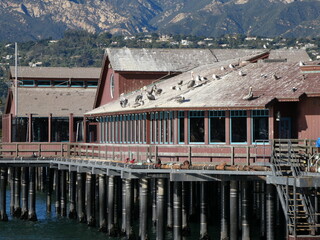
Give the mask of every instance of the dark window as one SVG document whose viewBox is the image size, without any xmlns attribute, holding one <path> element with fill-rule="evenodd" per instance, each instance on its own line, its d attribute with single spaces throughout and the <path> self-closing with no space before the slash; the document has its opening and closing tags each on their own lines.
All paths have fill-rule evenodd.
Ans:
<svg viewBox="0 0 320 240">
<path fill-rule="evenodd" d="M 87 81 L 86 84 L 87 87 L 97 87 L 98 83 L 97 81 Z"/>
<path fill-rule="evenodd" d="M 42 87 L 45 86 L 51 86 L 50 80 L 38 80 L 37 83 L 37 85 Z"/>
<path fill-rule="evenodd" d="M 268 110 L 253 110 L 252 113 L 253 134 L 253 142 L 257 141 L 258 140 L 268 140 L 269 138 L 269 131 L 268 133 L 269 126 L 268 122 L 269 112 Z"/>
<path fill-rule="evenodd" d="M 83 124 L 83 118 L 74 118 L 73 135 L 74 133 L 75 138 L 74 138 L 76 142 L 83 142 L 84 131 Z"/>
<path fill-rule="evenodd" d="M 55 80 L 57 81 L 53 81 L 53 85 L 56 87 L 68 87 L 69 85 L 69 81 Z"/>
<path fill-rule="evenodd" d="M 246 111 L 242 110 L 234 110 L 236 111 L 231 111 L 231 142 L 234 143 L 243 143 L 247 142 L 247 124 Z"/>
<path fill-rule="evenodd" d="M 189 114 L 189 134 L 190 142 L 193 143 L 204 143 L 204 111 L 190 111 Z"/>
<path fill-rule="evenodd" d="M 27 118 L 14 118 L 12 122 L 12 141 L 15 142 L 27 142 L 28 140 L 28 127 L 29 119 Z"/>
<path fill-rule="evenodd" d="M 115 75 L 111 74 L 110 79 L 110 93 L 112 99 L 114 96 L 114 76 Z"/>
<path fill-rule="evenodd" d="M 225 130 L 225 111 L 209 111 L 209 115 L 210 123 L 209 121 L 210 127 L 210 137 L 209 139 L 210 143 L 223 143 L 226 141 Z"/>
<path fill-rule="evenodd" d="M 52 123 L 51 134 L 52 142 L 60 142 L 69 141 L 69 119 L 67 118 L 52 118 Z"/>
<path fill-rule="evenodd" d="M 83 87 L 84 83 L 83 81 L 71 81 L 71 87 Z"/>
<path fill-rule="evenodd" d="M 184 143 L 184 124 L 185 126 L 184 121 L 184 111 L 179 111 L 178 114 L 179 114 L 178 117 L 179 128 L 177 129 L 179 129 L 178 136 L 179 143 Z"/>
<path fill-rule="evenodd" d="M 22 80 L 22 86 L 34 86 L 35 85 L 34 80 Z"/>
<path fill-rule="evenodd" d="M 48 142 L 48 118 L 42 118 L 38 117 L 40 118 L 32 118 L 32 141 L 35 142 Z"/>
</svg>

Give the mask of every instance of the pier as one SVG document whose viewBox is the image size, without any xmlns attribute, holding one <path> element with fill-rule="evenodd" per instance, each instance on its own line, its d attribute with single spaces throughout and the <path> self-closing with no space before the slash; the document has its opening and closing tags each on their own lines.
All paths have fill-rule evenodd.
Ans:
<svg viewBox="0 0 320 240">
<path fill-rule="evenodd" d="M 318 153 L 313 141 L 285 140 L 275 140 L 267 143 L 243 147 L 239 146 L 207 146 L 206 154 L 197 151 L 201 146 L 153 146 L 135 145 L 128 146 L 113 144 L 81 144 L 63 143 L 59 144 L 11 143 L 2 145 L 2 157 L 0 161 L 0 221 L 7 221 L 10 214 L 15 217 L 31 221 L 37 221 L 35 205 L 37 191 L 47 191 L 47 209 L 49 213 L 53 193 L 55 197 L 55 211 L 62 216 L 71 218 L 95 228 L 111 236 L 124 236 L 128 239 L 149 239 L 148 232 L 150 228 L 149 219 L 155 224 L 158 239 L 165 239 L 166 231 L 172 231 L 173 239 L 181 239 L 195 229 L 190 228 L 191 222 L 199 226 L 199 239 L 211 239 L 208 230 L 208 225 L 214 222 L 219 224 L 220 239 L 252 239 L 252 228 L 259 228 L 260 239 L 273 239 L 280 234 L 288 239 L 319 239 L 319 194 L 320 176 L 317 172 L 318 162 Z M 11 213 L 6 212 L 6 190 L 9 186 L 11 190 Z M 132 227 L 134 221 L 139 223 L 138 231 Z M 134 163 L 127 162 L 126 158 L 135 159 Z"/>
</svg>

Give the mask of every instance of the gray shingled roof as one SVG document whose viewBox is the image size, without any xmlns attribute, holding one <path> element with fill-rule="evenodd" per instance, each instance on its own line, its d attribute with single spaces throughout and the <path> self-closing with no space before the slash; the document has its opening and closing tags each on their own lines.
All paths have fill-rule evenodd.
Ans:
<svg viewBox="0 0 320 240">
<path fill-rule="evenodd" d="M 79 68 L 57 67 L 31 67 L 19 66 L 18 69 L 18 76 L 20 79 L 23 78 L 38 78 L 36 79 L 42 78 L 51 79 L 49 78 L 56 79 L 64 78 L 71 79 L 69 78 L 80 79 L 99 79 L 101 68 Z M 12 78 L 15 78 L 15 68 L 14 66 L 10 66 L 10 74 Z"/>
<path fill-rule="evenodd" d="M 228 61 L 207 66 L 203 66 L 193 70 L 194 74 L 204 76 L 208 78 L 208 82 L 204 85 L 187 89 L 186 84 L 191 78 L 190 71 L 161 82 L 156 86 L 163 89 L 163 93 L 153 101 L 146 100 L 146 96 L 144 94 L 145 105 L 134 108 L 133 106 L 135 97 L 141 92 L 137 91 L 125 95 L 131 105 L 125 108 L 120 107 L 119 100 L 105 105 L 86 113 L 86 115 L 100 115 L 114 113 L 122 113 L 131 112 L 136 110 L 143 111 L 160 109 L 158 111 L 174 109 L 195 109 L 199 108 L 206 109 L 258 109 L 265 108 L 273 99 L 283 100 L 296 101 L 305 93 L 320 93 L 320 74 L 303 74 L 298 63 L 261 63 L 249 64 L 242 66 L 238 66 L 234 69 L 228 68 Z M 253 100 L 244 100 L 243 97 L 248 94 L 250 86 L 253 88 Z M 184 81 L 181 92 L 170 88 L 176 85 L 180 80 Z M 182 103 L 177 102 L 175 98 L 182 94 L 186 100 Z M 212 75 L 217 74 L 220 78 L 219 80 L 213 80 Z M 221 65 L 225 67 L 225 71 L 220 69 Z M 243 76 L 238 75 L 241 69 Z M 277 79 L 273 76 L 276 75 Z"/>
<path fill-rule="evenodd" d="M 297 62 L 301 61 L 306 62 L 310 60 L 310 58 L 306 51 L 302 49 L 279 49 L 275 50 L 271 50 L 270 52 L 269 59 L 286 59 L 288 63 L 289 62 Z"/>
<path fill-rule="evenodd" d="M 69 116 L 70 113 L 72 113 L 76 116 L 83 116 L 85 112 L 86 112 L 92 109 L 96 88 L 76 88 L 78 89 L 70 88 L 18 88 L 18 116 L 25 116 L 30 113 L 34 114 L 38 117 L 44 116 L 48 117 L 51 112 L 55 116 L 61 117 L 62 116 Z"/>
<path fill-rule="evenodd" d="M 247 50 L 249 49 L 142 49 L 120 48 L 109 48 L 105 50 L 110 61 L 112 68 L 117 71 L 164 71 L 183 72 L 202 65 L 210 64 L 230 59 L 235 59 L 247 56 L 257 55 L 265 52 L 265 50 L 257 49 Z"/>
</svg>

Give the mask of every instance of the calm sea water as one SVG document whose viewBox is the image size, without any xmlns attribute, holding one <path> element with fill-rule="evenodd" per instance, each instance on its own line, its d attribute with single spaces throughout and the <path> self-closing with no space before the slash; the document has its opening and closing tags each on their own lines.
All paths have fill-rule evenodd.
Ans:
<svg viewBox="0 0 320 240">
<path fill-rule="evenodd" d="M 46 214 L 46 209 L 45 194 L 37 192 L 37 199 L 36 210 L 38 221 L 36 222 L 31 222 L 14 218 L 11 217 L 9 208 L 10 198 L 10 192 L 7 192 L 7 213 L 9 218 L 9 222 L 0 222 L 0 240 L 7 240 L 11 239 L 24 240 L 52 240 L 56 239 L 60 240 L 64 239 L 77 240 L 86 240 L 90 239 L 99 240 L 118 240 L 123 238 L 113 238 L 109 237 L 104 233 L 98 231 L 98 228 L 89 227 L 85 224 L 80 224 L 75 220 L 71 220 L 66 217 L 60 217 L 55 214 L 55 210 L 52 204 L 52 214 Z M 191 224 L 191 235 L 183 239 L 199 239 L 199 227 Z M 215 239 L 219 239 L 219 229 L 214 226 L 209 226 L 209 234 L 213 240 Z M 149 239 L 155 239 L 156 233 L 155 227 L 151 227 L 149 231 Z M 260 239 L 259 237 L 258 229 L 255 230 L 251 229 L 253 235 L 252 239 Z M 135 232 L 138 233 L 138 220 L 134 220 L 134 224 Z M 173 239 L 172 232 L 166 232 L 166 239 Z M 219 226 L 218 223 L 213 225 Z M 283 239 L 282 237 L 277 239 Z"/>
</svg>

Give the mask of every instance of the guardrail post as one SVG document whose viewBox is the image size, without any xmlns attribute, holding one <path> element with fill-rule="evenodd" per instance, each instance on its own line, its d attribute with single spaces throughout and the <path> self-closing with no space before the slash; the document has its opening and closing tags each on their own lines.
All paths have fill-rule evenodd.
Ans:
<svg viewBox="0 0 320 240">
<path fill-rule="evenodd" d="M 247 164 L 249 167 L 250 163 L 250 146 L 246 146 L 246 151 L 247 157 L 246 155 L 247 160 Z"/>
<path fill-rule="evenodd" d="M 38 144 L 38 157 L 41 157 L 41 144 L 42 143 Z"/>
<path fill-rule="evenodd" d="M 234 165 L 235 163 L 234 154 L 235 156 L 234 151 L 234 146 L 230 146 L 231 148 L 231 165 Z"/>
<path fill-rule="evenodd" d="M 192 150 L 192 148 L 190 145 L 188 148 L 188 160 L 191 165 Z"/>
</svg>

